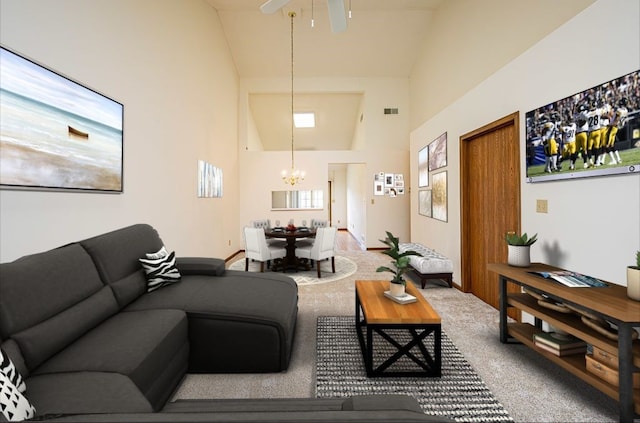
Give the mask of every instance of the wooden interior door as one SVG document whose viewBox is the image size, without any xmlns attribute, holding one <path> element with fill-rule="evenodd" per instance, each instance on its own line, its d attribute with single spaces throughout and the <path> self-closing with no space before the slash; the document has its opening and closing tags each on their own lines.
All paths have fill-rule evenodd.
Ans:
<svg viewBox="0 0 640 423">
<path fill-rule="evenodd" d="M 497 309 L 499 308 L 499 298 L 498 275 L 487 271 L 487 264 L 493 262 L 507 262 L 507 247 L 504 236 L 507 231 L 520 231 L 520 166 L 519 113 L 517 112 L 462 136 L 460 140 L 461 161 L 462 241 L 462 291 L 471 293 Z M 514 309 L 510 314 L 515 318 L 520 318 Z M 518 290 L 514 285 L 510 288 Z"/>
</svg>

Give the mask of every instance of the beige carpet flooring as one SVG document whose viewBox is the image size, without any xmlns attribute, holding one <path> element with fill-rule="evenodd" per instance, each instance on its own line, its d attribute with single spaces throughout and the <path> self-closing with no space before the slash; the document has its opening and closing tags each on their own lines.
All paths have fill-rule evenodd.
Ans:
<svg viewBox="0 0 640 423">
<path fill-rule="evenodd" d="M 432 282 L 420 291 L 442 317 L 443 329 L 479 374 L 496 397 L 505 407 L 513 419 L 519 422 L 595 422 L 618 421 L 617 402 L 520 344 L 500 344 L 498 330 L 499 315 L 497 311 L 474 296 L 447 287 L 438 282 Z M 242 398 L 315 397 L 315 342 L 317 317 L 321 315 L 354 315 L 354 283 L 355 279 L 388 279 L 386 273 L 376 273 L 375 269 L 382 264 L 388 264 L 388 257 L 376 251 L 341 251 L 340 254 L 350 258 L 358 264 L 358 270 L 354 275 L 338 281 L 316 285 L 299 286 L 299 315 L 294 350 L 289 369 L 285 372 L 274 374 L 237 374 L 187 375 L 175 395 L 174 399 L 199 398 Z"/>
</svg>

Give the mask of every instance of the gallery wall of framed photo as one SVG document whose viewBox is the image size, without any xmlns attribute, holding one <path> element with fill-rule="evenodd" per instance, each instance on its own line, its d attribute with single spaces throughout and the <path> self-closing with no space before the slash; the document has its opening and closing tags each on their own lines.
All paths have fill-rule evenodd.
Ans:
<svg viewBox="0 0 640 423">
<path fill-rule="evenodd" d="M 447 171 L 442 169 L 447 166 L 447 133 L 445 132 L 418 151 L 418 184 L 420 189 L 418 193 L 418 211 L 420 215 L 447 222 L 448 217 L 447 194 Z"/>
<path fill-rule="evenodd" d="M 395 197 L 405 194 L 405 188 L 404 175 L 399 173 L 393 173 L 379 172 L 374 175 L 374 196 L 384 196 Z"/>
</svg>

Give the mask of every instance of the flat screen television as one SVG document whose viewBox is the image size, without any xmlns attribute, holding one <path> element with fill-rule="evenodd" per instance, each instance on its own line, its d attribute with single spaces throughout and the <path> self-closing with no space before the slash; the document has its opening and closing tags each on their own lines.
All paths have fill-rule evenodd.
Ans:
<svg viewBox="0 0 640 423">
<path fill-rule="evenodd" d="M 62 190 L 119 193 L 123 192 L 123 128 L 124 108 L 122 104 L 11 50 L 1 46 L 0 58 L 0 189 Z"/>
<path fill-rule="evenodd" d="M 530 111 L 526 113 L 526 156 L 527 182 L 540 182 L 566 179 L 627 174 L 638 174 L 640 170 L 640 71 L 636 71 L 630 73 Z"/>
</svg>

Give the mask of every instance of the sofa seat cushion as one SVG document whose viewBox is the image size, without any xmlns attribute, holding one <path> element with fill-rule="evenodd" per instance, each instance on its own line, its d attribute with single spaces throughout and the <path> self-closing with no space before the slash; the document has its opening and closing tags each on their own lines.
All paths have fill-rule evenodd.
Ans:
<svg viewBox="0 0 640 423">
<path fill-rule="evenodd" d="M 38 417 L 63 414 L 102 413 L 126 412 L 133 413 L 149 413 L 153 411 L 151 404 L 129 377 L 118 373 L 106 372 L 78 371 L 80 372 L 59 373 L 35 375 L 28 379 L 29 387 L 28 396 L 35 408 Z"/>
<path fill-rule="evenodd" d="M 163 405 L 186 371 L 188 356 L 188 326 L 185 312 L 178 310 L 147 310 L 134 312 L 121 312 L 107 320 L 54 356 L 34 371 L 30 379 L 47 375 L 84 372 L 93 373 L 113 373 L 125 376 L 131 381 L 148 401 L 152 409 L 156 410 Z M 118 379 L 117 384 L 125 383 Z M 27 386 L 31 387 L 28 379 Z"/>
<path fill-rule="evenodd" d="M 195 275 L 184 276 L 181 282 L 144 295 L 128 306 L 125 310 L 147 310 L 165 308 L 178 308 L 186 311 L 189 317 L 189 330 L 191 345 L 190 372 L 260 372 L 281 371 L 287 368 L 293 343 L 297 314 L 297 285 L 293 279 L 282 274 L 252 273 L 237 271 L 227 271 L 224 275 L 215 277 Z"/>
</svg>

